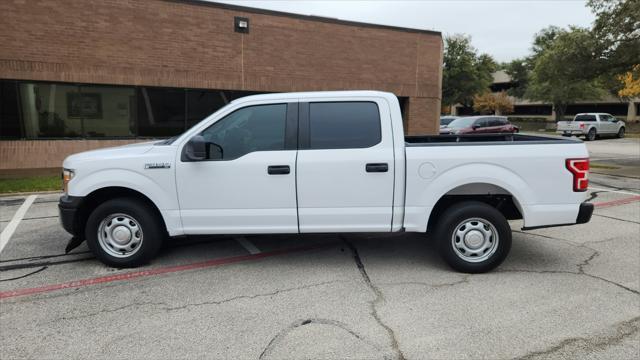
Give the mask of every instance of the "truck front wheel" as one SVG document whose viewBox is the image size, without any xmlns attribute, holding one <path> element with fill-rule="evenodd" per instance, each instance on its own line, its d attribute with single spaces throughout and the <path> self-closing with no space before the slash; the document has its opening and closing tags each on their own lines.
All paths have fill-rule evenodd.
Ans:
<svg viewBox="0 0 640 360">
<path fill-rule="evenodd" d="M 96 207 L 87 220 L 85 233 L 88 245 L 91 250 L 98 259 L 107 265 L 120 268 L 138 266 L 148 262 L 156 255 L 162 244 L 165 234 L 163 225 L 153 209 L 142 201 L 130 198 L 117 198 L 105 202 Z"/>
<path fill-rule="evenodd" d="M 489 271 L 501 264 L 509 253 L 511 246 L 511 230 L 505 217 L 497 209 L 484 203 L 476 201 L 464 201 L 451 206 L 439 218 L 435 231 L 435 235 L 441 255 L 447 264 L 457 271 L 468 273 L 481 273 Z"/>
</svg>

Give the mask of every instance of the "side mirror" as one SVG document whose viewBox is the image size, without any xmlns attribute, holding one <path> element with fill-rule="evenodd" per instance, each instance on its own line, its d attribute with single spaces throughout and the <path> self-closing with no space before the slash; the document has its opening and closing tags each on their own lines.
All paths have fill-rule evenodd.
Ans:
<svg viewBox="0 0 640 360">
<path fill-rule="evenodd" d="M 208 159 L 211 160 L 222 160 L 223 158 L 223 150 L 221 146 L 215 143 L 208 143 L 208 155 L 209 153 Z"/>
<path fill-rule="evenodd" d="M 206 142 L 203 136 L 199 135 L 196 135 L 188 141 L 185 146 L 181 160 L 186 161 L 201 161 L 206 159 Z"/>
<path fill-rule="evenodd" d="M 470 127 L 474 130 L 478 129 L 480 127 L 477 125 L 473 125 Z"/>
</svg>

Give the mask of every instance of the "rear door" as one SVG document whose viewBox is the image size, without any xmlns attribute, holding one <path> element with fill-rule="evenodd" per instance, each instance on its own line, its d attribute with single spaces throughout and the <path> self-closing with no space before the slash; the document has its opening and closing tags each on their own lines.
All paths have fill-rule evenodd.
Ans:
<svg viewBox="0 0 640 360">
<path fill-rule="evenodd" d="M 479 119 L 474 123 L 475 129 L 474 133 L 488 133 L 492 132 L 490 125 L 490 118 L 488 117 L 484 117 Z"/>
<path fill-rule="evenodd" d="M 301 233 L 320 232 L 342 232 L 391 231 L 393 209 L 394 167 L 394 154 L 391 121 L 388 104 L 384 100 L 350 101 L 339 99 L 335 101 L 310 101 L 299 104 L 299 149 L 297 159 L 297 191 L 299 227 Z"/>
</svg>

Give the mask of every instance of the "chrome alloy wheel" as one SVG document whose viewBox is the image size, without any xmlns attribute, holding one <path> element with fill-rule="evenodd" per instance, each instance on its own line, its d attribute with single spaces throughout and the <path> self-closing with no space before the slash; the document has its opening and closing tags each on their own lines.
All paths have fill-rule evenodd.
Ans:
<svg viewBox="0 0 640 360">
<path fill-rule="evenodd" d="M 499 239 L 498 233 L 495 227 L 487 220 L 480 218 L 471 218 L 463 221 L 457 225 L 452 235 L 451 244 L 457 256 L 465 261 L 474 263 L 483 261 L 489 258 L 494 254 L 498 247 Z"/>
<path fill-rule="evenodd" d="M 98 241 L 101 247 L 105 252 L 114 257 L 123 258 L 129 257 L 136 253 L 140 248 L 143 240 L 143 234 L 142 229 L 136 219 L 126 214 L 119 213 L 109 215 L 102 220 L 98 227 Z"/>
</svg>

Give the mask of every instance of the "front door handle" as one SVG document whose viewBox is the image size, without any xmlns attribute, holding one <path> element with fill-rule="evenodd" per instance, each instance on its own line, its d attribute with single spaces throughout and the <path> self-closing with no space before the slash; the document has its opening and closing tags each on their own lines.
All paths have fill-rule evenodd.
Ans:
<svg viewBox="0 0 640 360">
<path fill-rule="evenodd" d="M 388 170 L 388 164 L 386 163 L 368 163 L 370 164 L 366 164 L 366 172 L 387 172 Z"/>
<path fill-rule="evenodd" d="M 287 165 L 271 165 L 273 166 L 268 166 L 268 174 L 273 175 L 278 175 L 289 174 L 290 172 L 290 167 Z"/>
</svg>

